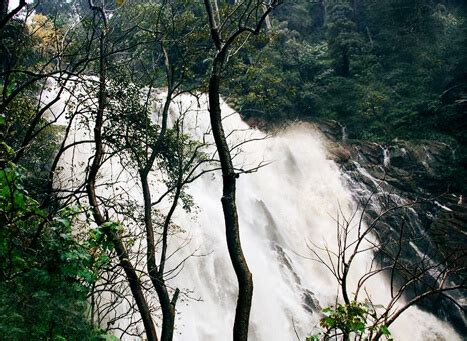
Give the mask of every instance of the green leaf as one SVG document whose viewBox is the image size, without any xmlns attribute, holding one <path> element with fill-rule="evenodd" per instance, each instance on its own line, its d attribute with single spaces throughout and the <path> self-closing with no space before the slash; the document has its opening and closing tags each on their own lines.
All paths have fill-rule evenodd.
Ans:
<svg viewBox="0 0 467 341">
<path fill-rule="evenodd" d="M 351 328 L 353 331 L 364 332 L 365 330 L 365 324 L 362 322 L 354 322 L 356 323 L 351 323 Z"/>
<path fill-rule="evenodd" d="M 68 340 L 64 337 L 60 335 L 54 335 L 53 338 L 54 341 L 66 341 Z"/>
<path fill-rule="evenodd" d="M 14 195 L 14 203 L 17 208 L 21 209 L 25 209 L 26 207 L 25 202 L 25 198 L 24 194 L 19 192 L 15 192 Z"/>
<path fill-rule="evenodd" d="M 320 325 L 323 327 L 328 328 L 332 328 L 336 326 L 336 320 L 330 317 L 325 317 L 320 321 Z"/>
<path fill-rule="evenodd" d="M 51 296 L 50 293 L 43 291 L 37 291 L 39 292 L 35 292 L 33 295 L 34 298 L 46 298 Z"/>
<path fill-rule="evenodd" d="M 323 309 L 322 308 L 322 313 L 327 316 L 331 315 L 334 311 L 331 307 L 327 307 Z"/>
<path fill-rule="evenodd" d="M 384 336 L 389 337 L 391 334 L 388 327 L 385 325 L 384 325 L 380 327 L 380 331 Z"/>
</svg>

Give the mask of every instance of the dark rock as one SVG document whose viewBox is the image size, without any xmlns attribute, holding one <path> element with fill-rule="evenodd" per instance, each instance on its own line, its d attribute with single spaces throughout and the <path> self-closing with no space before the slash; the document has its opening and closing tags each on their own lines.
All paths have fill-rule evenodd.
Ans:
<svg viewBox="0 0 467 341">
<path fill-rule="evenodd" d="M 343 126 L 339 123 L 337 121 L 331 120 L 323 120 L 316 123 L 317 124 L 319 129 L 330 139 L 334 141 L 343 141 Z"/>
<path fill-rule="evenodd" d="M 321 307 L 313 292 L 310 291 L 306 289 L 303 292 L 303 305 L 305 309 L 311 313 L 315 313 L 320 312 L 322 308 Z"/>
<path fill-rule="evenodd" d="M 351 153 L 348 148 L 346 148 L 343 146 L 337 143 L 330 143 L 328 147 L 328 152 L 330 155 L 331 159 L 335 160 L 336 162 L 340 164 L 347 163 L 351 158 Z"/>
<path fill-rule="evenodd" d="M 376 256 L 382 266 L 391 266 L 393 257 L 397 254 L 402 265 L 396 274 L 396 283 L 403 284 L 407 279 L 406 269 L 411 269 L 424 262 L 441 263 L 455 272 L 448 278 L 456 283 L 466 282 L 466 270 L 458 271 L 462 268 L 467 269 L 467 206 L 461 198 L 459 205 L 460 193 L 448 193 L 442 181 L 446 164 L 452 161 L 452 152 L 446 144 L 436 141 L 421 141 L 417 142 L 395 141 L 387 146 L 373 142 L 353 140 L 342 141 L 342 127 L 335 121 L 317 124 L 329 140 L 329 155 L 341 166 L 356 200 L 360 202 L 371 200 L 365 211 L 365 219 L 368 225 L 377 220 L 374 231 L 383 246 Z M 461 335 L 466 335 L 467 331 L 464 313 L 452 300 L 441 294 L 420 301 L 419 307 L 429 311 L 452 324 Z M 406 293 L 406 299 L 412 298 L 430 283 L 436 283 L 435 274 L 428 272 L 423 277 L 423 284 L 411 287 Z M 453 291 L 451 297 L 465 298 L 465 292 Z M 381 217 L 381 212 L 392 207 L 400 207 Z M 385 161 L 384 152 L 386 148 L 390 159 Z M 401 235 L 406 242 L 399 248 Z"/>
</svg>

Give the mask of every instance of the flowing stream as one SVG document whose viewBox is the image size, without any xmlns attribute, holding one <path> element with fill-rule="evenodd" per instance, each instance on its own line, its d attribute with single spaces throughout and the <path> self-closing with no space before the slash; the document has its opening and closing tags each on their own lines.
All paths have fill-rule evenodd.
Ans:
<svg viewBox="0 0 467 341">
<path fill-rule="evenodd" d="M 326 140 L 317 129 L 308 124 L 296 124 L 267 138 L 264 133 L 249 127 L 225 102 L 222 106 L 225 126 L 231 146 L 241 145 L 233 150 L 236 167 L 246 170 L 265 165 L 254 172 L 240 175 L 237 188 L 237 199 L 243 248 L 254 280 L 254 292 L 250 326 L 250 341 L 265 341 L 304 340 L 318 323 L 320 309 L 335 302 L 338 286 L 331 274 L 324 266 L 310 259 L 313 255 L 309 249 L 314 244 L 336 250 L 336 220 L 339 214 L 350 217 L 357 207 L 344 177 L 335 162 L 327 158 Z M 172 235 L 169 242 L 174 255 L 169 259 L 168 268 L 174 269 L 186 258 L 177 275 L 168 282 L 171 288 L 177 287 L 190 295 L 182 295 L 178 303 L 175 340 L 198 341 L 231 340 L 237 290 L 237 283 L 227 252 L 221 203 L 222 180 L 219 171 L 206 173 L 191 184 L 187 190 L 197 207 L 190 213 L 178 207 L 172 220 L 181 228 L 180 232 Z M 448 324 L 416 308 L 411 308 L 390 328 L 395 340 L 461 340 Z M 215 151 L 209 131 L 209 121 L 206 96 L 182 95 L 176 99 L 171 111 L 172 122 L 183 112 L 185 116 L 184 129 L 195 138 L 205 138 L 212 143 L 205 150 L 209 153 Z M 111 158 L 103 166 L 100 175 L 102 184 L 109 178 L 118 179 L 111 188 L 100 188 L 100 194 L 105 197 L 120 191 L 141 204 L 142 193 L 132 172 L 123 169 L 119 161 Z M 64 154 L 60 187 L 75 187 L 85 165 L 92 154 L 91 145 L 84 144 Z M 389 285 L 383 277 L 378 277 L 366 285 L 374 304 L 385 304 L 389 298 Z M 351 277 L 352 286 L 370 265 L 371 254 L 363 254 L 356 261 Z M 86 139 L 88 134 L 78 127 L 69 139 Z M 163 189 L 154 173 L 152 185 L 154 193 L 162 193 Z M 169 209 L 169 202 L 162 201 L 159 208 L 163 211 Z"/>
</svg>

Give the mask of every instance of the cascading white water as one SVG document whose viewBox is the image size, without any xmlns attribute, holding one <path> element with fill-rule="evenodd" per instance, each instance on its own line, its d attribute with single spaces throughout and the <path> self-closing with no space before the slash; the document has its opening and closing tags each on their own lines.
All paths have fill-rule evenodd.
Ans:
<svg viewBox="0 0 467 341">
<path fill-rule="evenodd" d="M 241 151 L 235 159 L 235 164 L 242 169 L 254 168 L 262 161 L 270 162 L 255 173 L 239 175 L 237 199 L 243 248 L 254 279 L 254 290 L 249 339 L 253 341 L 278 341 L 304 339 L 318 322 L 320 308 L 335 303 L 337 284 L 325 267 L 303 256 L 312 257 L 307 245 L 314 243 L 336 249 L 336 218 L 339 210 L 348 218 L 357 207 L 337 165 L 327 157 L 325 140 L 316 128 L 308 124 L 294 125 L 267 138 L 262 132 L 249 128 L 234 111 L 224 103 L 222 107 L 225 128 L 232 146 L 248 138 L 253 141 L 241 145 Z M 177 266 L 181 260 L 194 253 L 198 256 L 188 258 L 179 274 L 168 282 L 169 287 L 190 290 L 192 299 L 182 299 L 178 302 L 175 340 L 208 341 L 231 340 L 237 290 L 237 284 L 227 251 L 221 203 L 222 182 L 220 173 L 209 173 L 202 176 L 188 187 L 197 207 L 196 216 L 177 208 L 173 221 L 184 229 L 170 238 L 170 246 L 174 252 L 189 239 L 188 244 L 176 252 L 169 260 L 168 268 Z M 395 340 L 461 340 L 449 325 L 416 308 L 410 308 L 391 329 Z M 201 138 L 209 128 L 206 95 L 197 99 L 190 95 L 182 95 L 173 103 L 172 119 L 182 112 L 186 112 L 185 128 L 195 137 Z M 102 196 L 123 189 L 132 197 L 141 202 L 141 191 L 132 174 L 121 175 L 122 168 L 118 161 L 110 159 L 102 167 L 100 182 L 119 173 L 120 179 L 113 189 L 101 189 Z M 62 165 L 65 169 L 62 179 L 75 176 L 66 171 L 73 165 L 77 168 L 92 155 L 90 147 L 81 146 L 73 152 L 66 153 Z M 383 278 L 377 278 L 367 286 L 374 303 L 383 304 L 388 300 L 389 287 Z M 372 255 L 363 255 L 356 262 L 351 278 L 354 283 L 368 267 Z M 153 174 L 153 192 L 160 192 L 157 174 Z M 87 138 L 81 134 L 78 139 Z M 213 151 L 212 145 L 207 149 Z"/>
<path fill-rule="evenodd" d="M 327 244 L 330 248 L 336 250 L 336 217 L 340 209 L 347 218 L 357 208 L 336 164 L 326 157 L 325 141 L 317 129 L 306 123 L 289 128 L 265 140 L 254 141 L 244 145 L 241 162 L 253 166 L 263 160 L 272 161 L 269 165 L 252 174 L 239 176 L 237 197 L 243 246 L 254 278 L 255 287 L 250 332 L 253 340 L 295 340 L 294 326 L 303 341 L 305 335 L 310 332 L 319 317 L 310 313 L 313 304 L 328 305 L 335 301 L 337 285 L 331 275 L 323 266 L 301 256 L 312 256 L 307 246 L 312 242 L 321 245 Z M 230 340 L 235 306 L 236 290 L 236 281 L 227 255 L 220 198 L 222 185 L 220 175 L 214 177 L 206 176 L 189 188 L 201 211 L 195 224 L 182 212 L 176 219 L 184 226 L 189 226 L 193 237 L 192 247 L 200 247 L 203 253 L 211 252 L 209 256 L 190 260 L 181 275 L 174 280 L 181 287 L 193 283 L 193 289 L 203 298 L 203 302 L 191 302 L 180 310 L 179 330 L 182 340 Z M 448 326 L 429 314 L 414 308 L 392 328 L 396 340 L 457 339 L 456 335 Z M 224 103 L 223 108 L 225 129 L 229 132 L 236 129 L 240 132 L 231 136 L 231 140 L 240 139 L 265 137 L 262 133 L 251 129 Z M 368 285 L 374 301 L 383 304 L 388 300 L 389 289 L 383 278 Z M 352 277 L 355 282 L 368 266 L 371 256 L 367 255 L 359 259 Z M 197 113 L 204 125 L 208 122 L 205 99 Z M 193 107 L 194 99 L 186 95 L 182 100 L 184 107 Z M 411 328 L 415 323 L 418 327 L 417 332 Z M 311 304 L 313 297 L 317 302 Z"/>
<path fill-rule="evenodd" d="M 388 148 L 386 147 L 384 148 L 383 149 L 383 164 L 384 168 L 388 168 L 390 165 L 390 153 Z"/>
<path fill-rule="evenodd" d="M 344 143 L 346 143 L 348 139 L 347 129 L 345 125 L 342 125 L 341 128 L 341 141 Z"/>
</svg>

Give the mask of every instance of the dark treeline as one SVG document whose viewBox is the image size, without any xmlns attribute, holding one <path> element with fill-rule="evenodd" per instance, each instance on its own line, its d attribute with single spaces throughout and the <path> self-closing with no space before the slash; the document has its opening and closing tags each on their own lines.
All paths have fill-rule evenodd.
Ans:
<svg viewBox="0 0 467 341">
<path fill-rule="evenodd" d="M 273 26 L 268 45 L 258 50 L 252 49 L 238 57 L 245 62 L 239 66 L 244 77 L 231 84 L 235 104 L 244 117 L 253 119 L 253 124 L 279 124 L 292 120 L 334 119 L 346 126 L 349 138 L 387 142 L 395 139 L 410 140 L 429 139 L 447 143 L 453 150 L 453 163 L 445 167 L 446 182 L 440 186 L 439 191 L 452 190 L 465 193 L 466 143 L 465 127 L 467 64 L 467 29 L 465 1 L 388 0 L 316 1 L 299 0 L 285 3 L 274 12 Z"/>
</svg>

